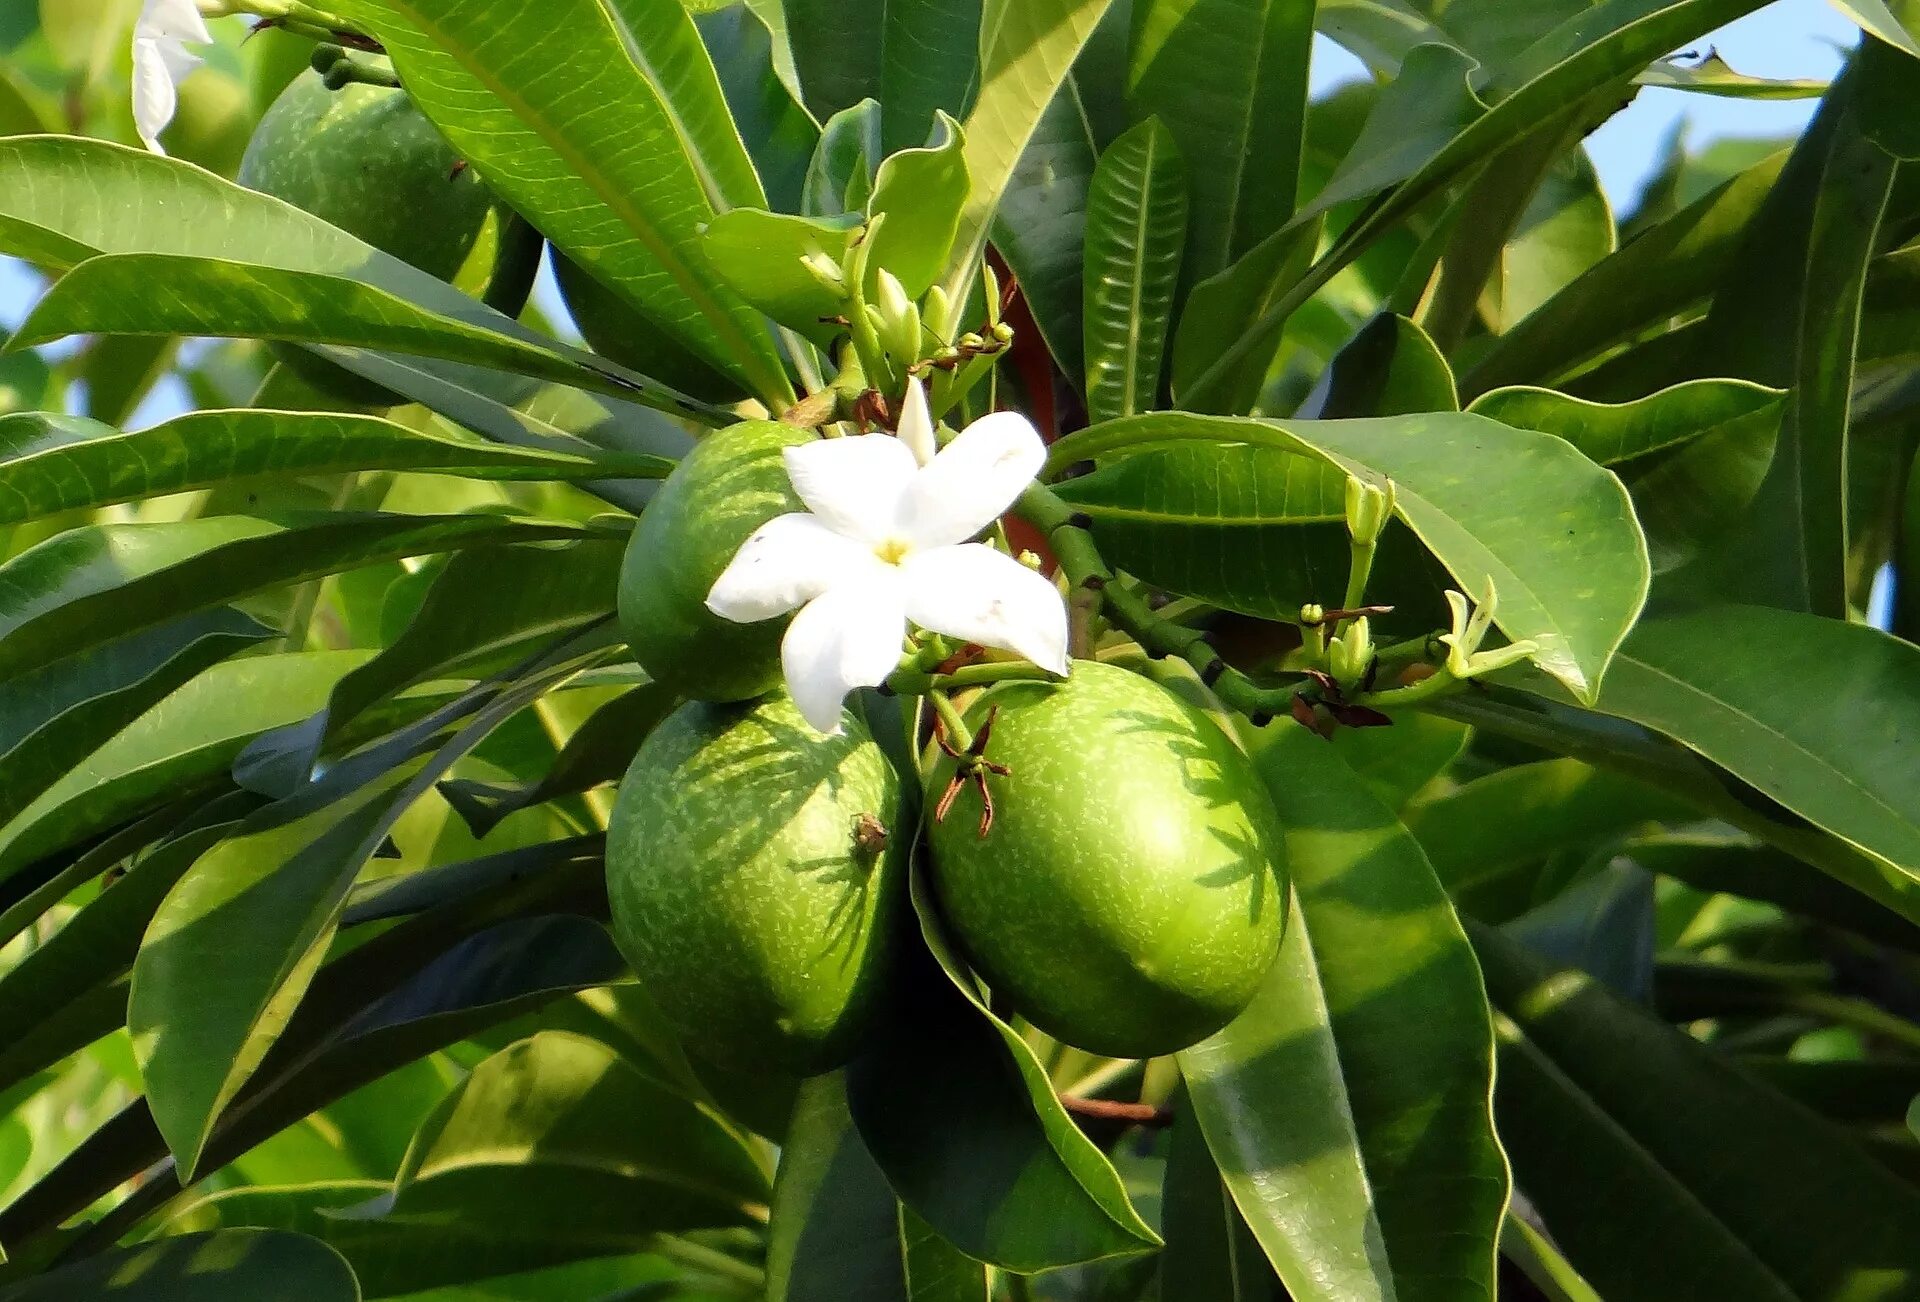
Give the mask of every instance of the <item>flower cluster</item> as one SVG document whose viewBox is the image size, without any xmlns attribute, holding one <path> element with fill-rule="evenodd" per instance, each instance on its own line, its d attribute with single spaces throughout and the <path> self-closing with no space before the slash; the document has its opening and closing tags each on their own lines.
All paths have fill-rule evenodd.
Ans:
<svg viewBox="0 0 1920 1302">
<path fill-rule="evenodd" d="M 938 450 L 924 390 L 910 381 L 897 436 L 874 434 L 820 440 L 785 450 L 786 467 L 796 493 L 809 510 L 776 517 L 749 537 L 709 592 L 707 607 L 724 618 L 748 624 L 798 610 L 782 642 L 782 667 L 789 691 L 805 718 L 822 733 L 838 733 L 845 696 L 857 688 L 881 685 L 899 665 L 908 624 L 965 642 L 1010 651 L 1064 677 L 1068 670 L 1065 602 L 1051 581 L 1004 552 L 972 540 L 997 520 L 1041 471 L 1046 449 L 1032 423 L 1014 412 L 995 413 L 975 422 Z"/>
</svg>

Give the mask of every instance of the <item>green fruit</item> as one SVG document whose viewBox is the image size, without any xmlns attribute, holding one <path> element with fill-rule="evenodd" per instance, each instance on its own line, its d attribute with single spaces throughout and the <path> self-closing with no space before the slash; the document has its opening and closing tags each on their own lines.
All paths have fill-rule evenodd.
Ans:
<svg viewBox="0 0 1920 1302">
<path fill-rule="evenodd" d="M 452 280 L 469 257 L 486 224 L 492 205 L 490 194 L 469 169 L 458 170 L 458 155 L 402 90 L 361 84 L 330 91 L 320 76 L 311 70 L 295 78 L 261 120 L 242 162 L 239 179 L 244 185 L 284 200 L 441 279 Z"/>
<path fill-rule="evenodd" d="M 237 78 L 203 65 L 181 82 L 176 113 L 164 140 L 170 154 L 224 176 L 232 177 L 246 150 L 253 118 L 246 90 Z"/>
<path fill-rule="evenodd" d="M 595 352 L 696 398 L 721 403 L 736 401 L 747 394 L 742 384 L 722 374 L 593 278 L 588 272 L 556 251 L 552 259 L 555 279 L 565 305 L 582 336 Z"/>
<path fill-rule="evenodd" d="M 474 259 L 473 272 L 483 284 L 495 241 L 486 238 L 494 203 L 485 186 L 467 169 L 459 169 L 457 154 L 402 90 L 361 84 L 330 91 L 319 74 L 310 70 L 295 78 L 262 118 L 240 164 L 239 183 L 285 201 L 438 278 L 478 289 L 462 271 Z M 374 405 L 392 404 L 394 395 L 291 346 L 275 346 L 275 356 L 323 390 L 347 402 Z"/>
<path fill-rule="evenodd" d="M 1009 683 L 986 692 L 967 712 L 975 729 L 998 707 L 984 757 L 1010 772 L 986 775 L 994 816 L 983 837 L 980 788 L 969 779 L 943 819 L 930 825 L 931 883 L 959 944 L 992 988 L 1038 1027 L 1068 1044 L 1105 1055 L 1147 1058 L 1181 1049 L 1223 1027 L 1249 1002 L 1277 953 L 1286 913 L 1281 830 L 1272 803 L 1250 762 L 1216 725 L 1160 687 L 1121 668 L 1081 660 L 1063 684 Z M 930 777 L 929 808 L 945 790 L 956 761 L 943 756 Z"/>
<path fill-rule="evenodd" d="M 811 730 L 787 697 L 775 697 L 750 706 L 685 704 L 648 736 L 622 782 L 609 830 L 606 861 L 615 935 L 644 987 L 695 1053 L 728 1066 L 766 1066 L 808 1074 L 833 1068 L 855 1051 L 884 1004 L 887 965 L 902 914 L 906 847 L 913 835 L 903 818 L 901 780 L 863 724 L 847 715 L 845 735 L 824 738 Z"/>
<path fill-rule="evenodd" d="M 741 625 L 712 614 L 704 602 L 714 583 L 747 537 L 774 516 L 804 509 L 791 488 L 780 450 L 812 440 L 810 432 L 776 422 L 750 420 L 707 435 L 677 466 L 648 505 L 632 535 L 620 577 L 618 617 L 638 660 L 651 676 L 694 700 L 741 701 L 770 692 L 780 681 L 779 648 L 786 618 Z"/>
</svg>

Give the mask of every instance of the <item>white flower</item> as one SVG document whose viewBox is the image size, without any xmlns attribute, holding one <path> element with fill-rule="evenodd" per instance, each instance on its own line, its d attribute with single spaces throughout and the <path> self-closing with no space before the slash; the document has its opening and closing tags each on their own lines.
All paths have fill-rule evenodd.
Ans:
<svg viewBox="0 0 1920 1302">
<path fill-rule="evenodd" d="M 996 413 L 973 423 L 937 455 L 923 393 L 911 383 L 898 438 L 882 434 L 825 439 L 784 450 L 786 466 L 795 490 L 810 511 L 777 516 L 749 537 L 709 593 L 706 605 L 721 617 L 747 624 L 799 610 L 782 641 L 783 670 L 790 694 L 809 723 L 822 733 L 839 733 L 844 699 L 853 689 L 881 684 L 900 663 L 907 623 L 964 641 L 1014 652 L 1059 675 L 1067 673 L 1067 619 L 1064 601 L 1050 580 L 987 545 L 968 541 L 1000 516 L 1040 471 L 1047 455 L 1040 437 L 1024 416 Z"/>
<path fill-rule="evenodd" d="M 171 121 L 178 106 L 177 85 L 202 61 L 185 47 L 189 44 L 210 44 L 213 40 L 197 0 L 145 0 L 135 28 L 133 44 L 133 111 L 138 134 L 152 152 L 165 154 L 157 138 Z"/>
</svg>

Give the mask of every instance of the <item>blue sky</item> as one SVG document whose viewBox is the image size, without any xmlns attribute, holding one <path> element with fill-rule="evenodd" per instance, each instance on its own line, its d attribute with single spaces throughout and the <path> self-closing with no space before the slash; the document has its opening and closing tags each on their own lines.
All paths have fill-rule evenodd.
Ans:
<svg viewBox="0 0 1920 1302">
<path fill-rule="evenodd" d="M 1694 146 L 1725 136 L 1775 136 L 1802 128 L 1812 110 L 1813 101 L 1764 102 L 1725 99 L 1670 90 L 1648 89 L 1641 92 L 1634 103 L 1589 138 L 1588 144 L 1604 186 L 1618 211 L 1628 208 L 1654 166 L 1664 141 L 1677 122 L 1685 122 L 1689 140 Z M 1782 78 L 1829 77 L 1840 67 L 1840 49 L 1856 40 L 1857 31 L 1823 0 L 1780 0 L 1701 41 L 1694 49 L 1716 48 L 1736 70 L 1753 75 Z M 26 310 L 33 282 L 0 258 L 0 326 L 15 326 Z M 1315 87 L 1322 88 L 1362 74 L 1359 62 L 1322 39 L 1317 48 L 1314 72 Z"/>
</svg>

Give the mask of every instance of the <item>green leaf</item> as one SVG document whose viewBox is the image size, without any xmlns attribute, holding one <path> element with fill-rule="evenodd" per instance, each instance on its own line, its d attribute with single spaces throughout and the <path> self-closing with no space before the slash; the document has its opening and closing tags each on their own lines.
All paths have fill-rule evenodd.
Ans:
<svg viewBox="0 0 1920 1302">
<path fill-rule="evenodd" d="M 1082 327 L 1085 224 L 1097 145 L 1090 128 L 1089 108 L 1076 77 L 1070 74 L 1048 104 L 1009 177 L 991 226 L 991 241 L 1014 274 L 1040 333 L 1062 372 L 1077 382 L 1083 371 Z M 1109 9 L 1108 24 L 1120 9 Z"/>
<path fill-rule="evenodd" d="M 931 900 L 916 873 L 913 896 L 923 932 L 943 972 L 914 972 L 923 993 L 879 1042 L 847 1068 L 847 1093 L 859 1135 L 902 1203 L 968 1256 L 1022 1273 L 1146 1251 L 1160 1241 L 1134 1210 L 1114 1168 L 1068 1116 L 1033 1051 L 1020 1035 L 986 1008 L 941 933 Z"/>
<path fill-rule="evenodd" d="M 238 752 L 256 735 L 312 714 L 341 675 L 367 658 L 365 652 L 338 651 L 241 658 L 213 666 L 155 706 L 91 755 L 84 767 L 71 770 L 0 831 L 0 879 L 7 878 L 43 856 L 80 842 L 156 805 L 193 792 L 224 776 Z"/>
<path fill-rule="evenodd" d="M 280 809 L 265 809 L 188 868 L 162 901 L 135 959 L 127 1019 L 154 1120 L 188 1179 L 196 1169 L 216 1119 L 265 1057 L 325 955 L 332 912 L 366 856 L 362 846 L 386 819 L 394 778 L 351 795 L 346 801 L 290 821 Z"/>
<path fill-rule="evenodd" d="M 1724 606 L 1641 623 L 1623 649 L 1597 708 L 1672 736 L 1806 819 L 1882 861 L 1876 879 L 1848 883 L 1883 900 L 1909 892 L 1920 871 L 1920 788 L 1907 779 L 1910 747 L 1920 728 L 1920 649 L 1865 626 L 1758 607 Z M 1894 905 L 1911 916 L 1912 899 Z"/>
<path fill-rule="evenodd" d="M 1910 1247 L 1920 1236 L 1920 1192 L 1887 1171 L 1817 1116 L 1747 1078 L 1708 1047 L 1618 1000 L 1586 974 L 1553 970 L 1491 930 L 1474 928 L 1473 939 L 1501 1014 L 1498 1114 L 1522 1186 L 1573 1265 L 1602 1293 L 1659 1302 L 1708 1296 L 1762 1299 L 1859 1299 L 1899 1297 L 1920 1285 Z M 1609 1216 L 1593 1215 L 1594 1193 L 1607 1189 Z"/>
<path fill-rule="evenodd" d="M 763 184 L 772 211 L 799 212 L 807 168 L 819 138 L 819 127 L 776 75 L 776 48 L 767 25 L 751 12 L 752 6 L 742 6 L 696 15 L 696 24 L 713 61 L 730 111 Z"/>
<path fill-rule="evenodd" d="M 1370 482 L 1393 482 L 1400 515 L 1468 593 L 1480 593 L 1490 579 L 1498 585 L 1498 624 L 1513 640 L 1534 639 L 1540 646 L 1534 660 L 1586 701 L 1597 697 L 1602 674 L 1643 604 L 1650 573 L 1644 544 L 1622 485 L 1565 442 L 1459 413 L 1348 421 L 1288 422 L 1160 412 L 1111 422 L 1065 438 L 1052 448 L 1052 467 L 1137 448 L 1190 441 L 1302 452 Z M 1550 512 L 1557 524 L 1552 537 L 1543 537 L 1535 523 Z"/>
<path fill-rule="evenodd" d="M 1298 185 L 1315 6 L 1295 0 L 1135 0 L 1128 74 L 1128 102 L 1136 121 L 1156 117 L 1165 124 L 1187 165 L 1193 203 L 1184 276 L 1188 283 L 1209 277 L 1237 260 L 1293 216 Z"/>
<path fill-rule="evenodd" d="M 702 232 L 702 249 L 713 267 L 741 296 L 779 323 L 824 346 L 845 330 L 830 319 L 846 311 L 845 297 L 831 289 L 808 270 L 801 259 L 821 255 L 838 267 L 864 228 L 853 218 L 823 220 L 752 209 L 737 209 L 717 216 Z"/>
<path fill-rule="evenodd" d="M 1788 158 L 1784 151 L 1768 157 L 1637 236 L 1490 343 L 1486 352 L 1462 375 L 1462 392 L 1471 397 L 1505 385 L 1551 382 L 1633 333 L 1709 294 L 1723 277 L 1751 220 L 1760 209 Z"/>
<path fill-rule="evenodd" d="M 0 592 L 12 593 L 12 600 L 0 599 L 0 674 L 27 672 L 134 630 L 259 591 L 385 561 L 502 542 L 580 538 L 582 527 L 482 515 L 436 517 L 331 513 L 315 522 L 286 527 L 253 517 L 231 516 L 163 524 L 91 525 L 62 534 L 0 566 Z"/>
<path fill-rule="evenodd" d="M 1243 1213 L 1296 1298 L 1383 1296 L 1408 1300 L 1492 1295 L 1496 1240 L 1507 1197 L 1506 1168 L 1491 1119 L 1492 1032 L 1478 971 L 1460 924 L 1417 845 L 1348 768 L 1306 730 L 1281 725 L 1262 740 L 1254 754 L 1285 827 L 1305 962 L 1286 991 L 1272 981 L 1255 1008 L 1180 1058 L 1209 1145 Z M 1327 1065 L 1314 1110 L 1351 1126 L 1358 1147 L 1323 1150 L 1324 1185 L 1313 1162 L 1289 1163 L 1284 1156 L 1314 1132 L 1292 1135 L 1263 1102 L 1315 1057 Z M 1354 1252 L 1344 1284 L 1322 1275 L 1313 1219 L 1339 1217 L 1320 1231 Z M 1357 1161 L 1364 1173 L 1358 1190 L 1335 1170 Z"/>
<path fill-rule="evenodd" d="M 1314 257 L 1320 234 L 1318 223 L 1309 223 L 1271 236 L 1229 267 L 1192 288 L 1180 315 L 1173 348 L 1171 390 L 1177 403 L 1192 405 L 1196 383 L 1218 356 L 1262 320 L 1276 300 L 1296 285 Z M 1273 349 L 1262 347 L 1249 350 L 1247 357 L 1218 386 L 1220 396 L 1202 410 L 1250 411 L 1266 379 Z M 1279 336 L 1276 329 L 1269 341 L 1277 347 Z"/>
<path fill-rule="evenodd" d="M 0 826 L 23 805 L 19 785 L 38 769 L 58 778 L 70 764 L 29 759 L 34 753 L 83 755 L 204 668 L 249 645 L 272 635 L 272 630 L 238 611 L 218 608 L 107 644 L 91 653 L 0 684 L 0 770 L 12 775 L 0 782 Z"/>
<path fill-rule="evenodd" d="M 1533 429 L 1567 439 L 1594 460 L 1613 469 L 1631 493 L 1656 572 L 1674 568 L 1740 521 L 1750 508 L 1770 460 L 1785 409 L 1782 393 L 1733 379 L 1691 381 L 1619 406 L 1588 402 L 1550 390 L 1514 388 L 1483 394 L 1468 410 L 1514 427 Z"/>
<path fill-rule="evenodd" d="M 1164 1184 L 1163 1218 L 1166 1243 L 1159 1264 L 1163 1279 L 1175 1279 L 1194 1296 L 1225 1302 L 1276 1302 L 1281 1286 L 1258 1241 L 1231 1198 L 1192 1111 L 1176 1104 L 1176 1118 L 1169 1136 Z"/>
<path fill-rule="evenodd" d="M 1756 77 L 1739 73 L 1716 51 L 1710 51 L 1706 57 L 1690 63 L 1669 59 L 1658 62 L 1634 79 L 1637 86 L 1675 89 L 1738 99 L 1771 100 L 1795 100 L 1819 98 L 1829 90 L 1830 83 L 1816 79 L 1776 79 Z"/>
<path fill-rule="evenodd" d="M 27 413 L 0 418 L 0 523 L 13 523 L 67 510 L 96 507 L 235 481 L 364 470 L 406 470 L 505 480 L 577 480 L 598 477 L 663 477 L 673 464 L 664 458 L 600 453 L 583 443 L 580 455 L 505 447 L 423 431 L 369 416 L 313 412 L 244 410 L 192 412 L 141 431 L 123 432 L 90 420 L 50 413 Z"/>
<path fill-rule="evenodd" d="M 477 1067 L 420 1126 L 394 1183 L 393 1194 L 371 1210 L 396 1223 L 434 1224 L 457 1218 L 464 1227 L 514 1238 L 542 1235 L 632 1251 L 649 1234 L 747 1224 L 750 1206 L 767 1202 L 770 1192 L 766 1175 L 743 1140 L 692 1102 L 643 1075 L 603 1044 L 567 1033 L 545 1031 L 498 1052 Z"/>
<path fill-rule="evenodd" d="M 434 580 L 417 613 L 380 654 L 339 680 L 324 710 L 302 727 L 299 782 L 305 780 L 313 765 L 359 716 L 382 701 L 431 679 L 494 672 L 504 661 L 578 630 L 610 613 L 625 544 L 607 540 L 581 542 L 568 547 L 481 547 L 455 554 Z M 489 594 L 486 601 L 474 600 L 481 591 Z"/>
<path fill-rule="evenodd" d="M 1571 16 L 1500 71 L 1500 83 L 1515 88 L 1476 117 L 1477 97 L 1465 81 L 1467 66 L 1463 54 L 1432 53 L 1420 99 L 1408 91 L 1415 122 L 1432 122 L 1435 116 L 1419 108 L 1426 96 L 1454 106 L 1460 126 L 1440 149 L 1402 150 L 1384 125 L 1377 132 L 1386 148 L 1380 159 L 1336 176 L 1318 198 L 1294 217 L 1296 225 L 1336 204 L 1393 186 L 1392 192 L 1352 223 L 1309 273 L 1196 379 L 1186 402 L 1203 405 L 1216 402 L 1239 367 L 1260 350 L 1297 307 L 1364 251 L 1372 242 L 1457 177 L 1543 125 L 1552 124 L 1569 105 L 1639 71 L 1673 49 L 1760 6 L 1758 0 L 1607 0 Z"/>
<path fill-rule="evenodd" d="M 963 115 L 977 87 L 982 5 L 976 0 L 885 0 L 885 18 L 881 33 L 878 98 L 882 106 L 882 135 L 884 150 L 890 154 L 919 145 L 935 123 L 936 114 Z"/>
<path fill-rule="evenodd" d="M 1914 19 L 1902 19 L 1881 0 L 1833 0 L 1834 6 L 1869 34 L 1913 56 L 1920 57 L 1920 40 L 1916 40 L 1916 23 Z M 1904 4 L 1896 4 L 1901 13 L 1911 8 Z"/>
<path fill-rule="evenodd" d="M 697 419 L 708 415 L 706 405 L 588 353 L 553 342 L 513 336 L 427 309 L 359 279 L 213 258 L 144 253 L 104 255 L 72 267 L 41 299 L 10 346 L 42 344 L 78 333 L 255 338 L 376 349 L 515 372 L 634 399 Z M 156 282 L 170 286 L 165 296 L 148 292 Z"/>
<path fill-rule="evenodd" d="M 679 703 L 674 693 L 658 684 L 648 684 L 629 691 L 597 709 L 568 740 L 550 768 L 536 781 L 510 787 L 468 780 L 454 780 L 441 784 L 441 792 L 477 837 L 483 838 L 503 820 L 523 809 L 620 780 L 647 734 Z"/>
<path fill-rule="evenodd" d="M 803 196 L 803 212 L 811 217 L 828 218 L 867 210 L 878 165 L 885 158 L 880 141 L 880 106 L 876 100 L 866 99 L 834 114 L 826 123 L 808 170 Z"/>
<path fill-rule="evenodd" d="M 879 103 L 888 0 L 783 0 L 785 24 L 806 106 L 818 120 L 825 121 L 868 99 Z M 872 157 L 876 163 L 885 151 L 879 148 Z"/>
<path fill-rule="evenodd" d="M 1113 0 L 985 0 L 981 22 L 980 93 L 965 125 L 965 164 L 972 186 L 959 223 L 947 291 L 952 302 L 965 301 L 996 210 L 1021 157 L 1085 43 Z"/>
<path fill-rule="evenodd" d="M 698 227 L 731 206 L 765 207 L 763 192 L 725 107 L 717 78 L 691 19 L 681 6 L 629 0 L 558 0 L 535 9 L 476 6 L 451 0 L 342 0 L 335 11 L 380 36 L 415 101 L 504 199 L 536 224 L 559 249 L 695 353 L 770 401 L 790 400 L 791 391 L 772 337 L 756 314 L 716 283 L 697 251 Z M 534 59 L 515 56 L 527 50 L 554 51 L 558 33 L 565 53 Z"/>
<path fill-rule="evenodd" d="M 233 830 L 234 822 L 218 822 L 182 833 L 138 859 L 128 871 L 81 908 L 57 932 L 0 979 L 0 1042 L 15 1044 L 46 1019 L 122 976 L 131 965 L 143 933 L 167 892 L 201 855 Z"/>
<path fill-rule="evenodd" d="M 1593 166 L 1583 151 L 1561 154 L 1550 164 L 1499 255 L 1497 275 L 1482 293 L 1481 308 L 1498 332 L 1525 318 L 1551 297 L 1615 251 L 1617 242 L 1613 213 Z"/>
<path fill-rule="evenodd" d="M 238 239 L 244 241 L 248 266 L 354 280 L 445 318 L 551 350 L 553 341 L 484 306 L 449 285 L 291 206 L 175 160 L 103 142 L 69 137 L 24 137 L 0 140 L 0 169 L 20 180 L 0 198 L 0 250 L 61 272 L 98 256 L 146 254 L 216 260 L 232 258 Z M 158 301 L 141 292 L 142 303 Z"/>
<path fill-rule="evenodd" d="M 1557 852 L 1592 849 L 1661 820 L 1687 821 L 1698 816 L 1691 804 L 1657 787 L 1566 758 L 1511 766 L 1413 803 L 1403 816 L 1449 893 L 1475 909 L 1506 916 L 1531 903 L 1530 882 L 1521 882 L 1518 906 L 1499 911 L 1487 895 L 1520 870 L 1536 866 Z"/>
<path fill-rule="evenodd" d="M 1084 276 L 1086 391 L 1090 419 L 1095 423 L 1133 414 L 1158 405 L 1164 353 L 1187 225 L 1186 171 L 1173 136 L 1155 117 L 1124 134 L 1102 155 L 1089 192 Z"/>
<path fill-rule="evenodd" d="M 358 1302 L 362 1295 L 353 1274 L 339 1254 L 312 1238 L 282 1230 L 228 1230 L 167 1238 L 97 1256 L 0 1290 L 0 1302 L 62 1302 L 83 1297 L 98 1302 L 175 1302 L 218 1294 L 291 1302 Z"/>
<path fill-rule="evenodd" d="M 1582 969 L 1626 999 L 1641 1003 L 1653 996 L 1656 931 L 1655 884 L 1652 875 L 1633 863 L 1610 862 L 1546 901 L 1504 925 L 1503 932 L 1555 965 Z"/>
<path fill-rule="evenodd" d="M 1299 414 L 1321 419 L 1408 415 L 1424 412 L 1461 410 L 1452 372 L 1444 356 L 1422 328 L 1404 315 L 1382 312 L 1362 327 L 1334 358 Z"/>
<path fill-rule="evenodd" d="M 1848 610 L 1847 460 L 1856 349 L 1869 260 L 1893 184 L 1897 161 L 1871 138 L 1870 88 L 1877 79 L 1912 76 L 1912 60 L 1877 42 L 1865 42 L 1809 130 L 1749 233 L 1707 317 L 1702 359 L 1717 372 L 1791 389 L 1773 462 L 1743 527 L 1705 557 L 1690 586 L 1717 600 L 1752 601 L 1844 619 Z"/>
<path fill-rule="evenodd" d="M 773 1198 L 768 1249 L 768 1302 L 952 1302 L 970 1298 L 985 1302 L 988 1292 L 986 1267 L 961 1256 L 897 1201 L 852 1124 L 843 1077 L 833 1073 L 804 1082 L 783 1149 Z"/>
<path fill-rule="evenodd" d="M 868 208 L 871 215 L 885 214 L 886 220 L 873 230 L 870 268 L 890 270 L 900 279 L 908 295 L 916 300 L 938 279 L 948 260 L 969 189 L 964 137 L 957 122 L 942 111 L 936 115 L 924 146 L 895 151 L 878 164 Z"/>
</svg>

